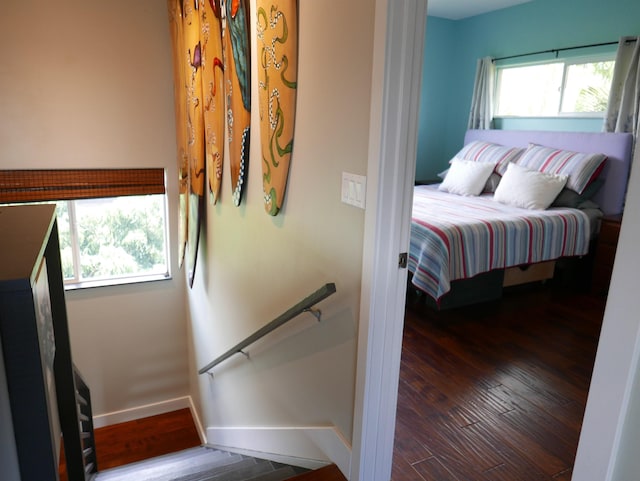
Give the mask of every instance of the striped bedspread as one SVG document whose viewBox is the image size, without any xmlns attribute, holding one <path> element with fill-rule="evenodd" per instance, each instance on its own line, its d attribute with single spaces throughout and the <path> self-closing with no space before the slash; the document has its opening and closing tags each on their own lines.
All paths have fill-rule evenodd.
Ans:
<svg viewBox="0 0 640 481">
<path fill-rule="evenodd" d="M 578 209 L 554 208 L 542 211 L 536 211 L 507 206 L 492 200 L 491 195 L 484 195 L 477 197 L 464 197 L 438 191 L 436 186 L 415 186 L 414 194 L 409 259 L 408 266 L 413 275 L 413 284 L 437 300 L 450 290 L 450 281 L 467 278 L 495 269 L 515 266 L 555 259 L 566 256 L 584 255 L 588 252 L 590 232 L 589 217 Z"/>
</svg>

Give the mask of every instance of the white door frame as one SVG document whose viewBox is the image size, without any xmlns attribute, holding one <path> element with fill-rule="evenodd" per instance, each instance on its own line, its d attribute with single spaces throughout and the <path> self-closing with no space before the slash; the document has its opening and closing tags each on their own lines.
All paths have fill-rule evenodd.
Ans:
<svg viewBox="0 0 640 481">
<path fill-rule="evenodd" d="M 367 188 L 368 207 L 366 212 L 354 414 L 352 462 L 349 477 L 350 481 L 389 481 L 391 475 L 397 394 L 405 306 L 406 270 L 397 268 L 398 253 L 408 250 L 412 194 L 415 171 L 417 131 L 427 0 L 376 0 L 371 106 L 370 139 Z M 623 436 L 625 422 L 640 400 L 632 399 L 633 381 L 640 368 L 640 322 L 637 318 L 638 304 L 634 281 L 637 276 L 637 268 L 626 268 L 625 263 L 616 262 L 582 431 L 573 476 L 576 481 L 614 480 L 616 467 L 622 469 L 635 462 L 632 455 L 617 463 Z M 618 257 L 634 255 L 640 230 L 625 214 L 618 250 Z M 640 199 L 640 173 L 632 172 L 628 199 Z M 608 382 L 613 374 L 616 382 Z"/>
<path fill-rule="evenodd" d="M 408 251 L 416 152 L 427 0 L 376 0 L 369 155 L 367 175 L 367 191 L 368 207 L 365 216 L 365 230 L 359 332 L 352 460 L 349 479 L 353 481 L 389 481 L 391 472 L 398 384 L 406 292 L 407 270 L 398 266 L 398 254 Z"/>
</svg>

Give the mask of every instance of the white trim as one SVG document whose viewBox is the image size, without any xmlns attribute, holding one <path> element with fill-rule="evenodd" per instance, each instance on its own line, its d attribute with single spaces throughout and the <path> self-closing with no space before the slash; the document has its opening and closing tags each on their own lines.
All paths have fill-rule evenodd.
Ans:
<svg viewBox="0 0 640 481">
<path fill-rule="evenodd" d="M 203 444 L 206 444 L 207 442 L 206 432 L 198 414 L 196 407 L 191 396 L 186 396 L 188 397 L 189 405 L 193 420 L 199 435 L 200 439 Z"/>
<path fill-rule="evenodd" d="M 640 212 L 636 209 L 625 209 L 601 332 L 573 472 L 573 479 L 577 481 L 612 481 L 618 479 L 616 470 L 625 470 L 633 460 L 624 459 L 625 453 L 633 452 L 635 445 L 625 446 L 630 438 L 624 437 L 625 426 L 634 426 L 633 410 L 640 402 L 638 393 L 634 392 L 634 379 L 638 374 L 640 354 L 640 320 L 638 313 L 640 302 L 637 291 L 637 275 L 640 264 L 637 254 L 637 246 L 640 239 Z M 637 205 L 640 201 L 640 169 L 634 167 L 631 171 L 626 205 Z M 634 156 L 634 163 L 640 162 L 640 150 Z"/>
<path fill-rule="evenodd" d="M 398 267 L 398 254 L 408 251 L 413 185 L 415 172 L 418 114 L 421 83 L 427 0 L 377 0 L 374 38 L 369 161 L 368 168 L 368 206 L 365 216 L 365 233 L 359 330 L 352 466 L 348 478 L 353 481 L 389 481 L 391 473 L 397 394 L 403 328 L 407 271 Z"/>
<path fill-rule="evenodd" d="M 166 413 L 185 408 L 190 408 L 193 414 L 195 415 L 195 410 L 190 396 L 177 398 L 163 401 L 156 403 L 144 405 L 118 411 L 93 416 L 94 428 L 98 428 L 135 420 L 147 417 Z M 202 433 L 202 428 L 200 424 L 200 433 Z M 198 428 L 199 419 L 196 425 Z M 198 418 L 194 416 L 194 420 Z"/>
<path fill-rule="evenodd" d="M 315 469 L 334 462 L 343 473 L 348 473 L 351 456 L 351 449 L 347 442 L 337 429 L 331 426 L 318 426 L 316 427 L 207 427 L 206 434 L 209 445 L 218 449 L 244 454 L 311 469 Z"/>
</svg>

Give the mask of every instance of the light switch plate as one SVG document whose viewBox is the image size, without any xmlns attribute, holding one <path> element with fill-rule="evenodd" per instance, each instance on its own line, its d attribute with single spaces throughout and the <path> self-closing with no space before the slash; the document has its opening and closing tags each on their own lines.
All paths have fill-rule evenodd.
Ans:
<svg viewBox="0 0 640 481">
<path fill-rule="evenodd" d="M 365 208 L 366 186 L 366 176 L 363 176 L 346 172 L 342 172 L 342 181 L 341 198 L 342 202 L 357 207 L 364 209 Z"/>
</svg>

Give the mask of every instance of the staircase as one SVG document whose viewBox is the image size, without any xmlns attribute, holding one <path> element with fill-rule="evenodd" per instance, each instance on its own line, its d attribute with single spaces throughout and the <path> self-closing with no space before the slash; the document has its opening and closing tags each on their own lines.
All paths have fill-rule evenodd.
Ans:
<svg viewBox="0 0 640 481">
<path fill-rule="evenodd" d="M 92 479 L 96 481 L 126 481 L 130 480 L 161 481 L 278 481 L 295 479 L 299 475 L 310 471 L 306 469 L 278 463 L 270 461 L 222 451 L 204 446 L 201 446 L 153 458 L 143 461 L 101 471 Z M 299 479 L 344 479 L 343 477 L 337 478 L 320 478 L 316 476 L 309 478 L 303 476 Z"/>
</svg>

